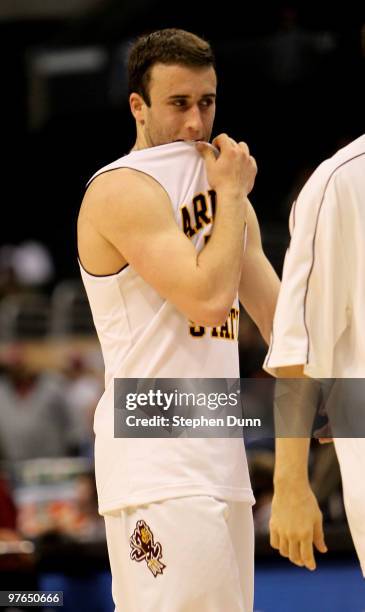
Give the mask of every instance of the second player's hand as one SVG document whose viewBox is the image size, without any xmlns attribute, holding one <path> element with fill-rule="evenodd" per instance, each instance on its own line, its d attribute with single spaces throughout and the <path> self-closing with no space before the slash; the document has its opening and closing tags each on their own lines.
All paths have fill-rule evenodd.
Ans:
<svg viewBox="0 0 365 612">
<path fill-rule="evenodd" d="M 285 491 L 275 492 L 272 503 L 272 510 L 270 522 L 270 540 L 271 546 L 279 551 L 282 556 L 289 558 L 291 562 L 299 566 L 303 566 L 313 571 L 316 567 L 313 545 L 319 552 L 326 553 L 327 549 L 324 539 L 322 514 L 320 510 L 316 499 L 309 485 L 295 490 L 288 487 Z"/>
</svg>

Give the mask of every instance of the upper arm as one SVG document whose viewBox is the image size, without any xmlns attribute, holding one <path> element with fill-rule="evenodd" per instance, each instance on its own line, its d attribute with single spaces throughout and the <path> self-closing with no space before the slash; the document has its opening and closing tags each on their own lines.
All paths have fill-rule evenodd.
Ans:
<svg viewBox="0 0 365 612">
<path fill-rule="evenodd" d="M 279 378 L 300 378 L 304 377 L 304 364 L 299 364 L 297 365 L 287 366 L 275 368 L 273 372 L 274 375 Z"/>
<path fill-rule="evenodd" d="M 266 363 L 267 369 L 303 363 L 306 374 L 314 377 L 323 378 L 333 376 L 335 347 L 341 335 L 347 326 L 348 291 L 348 280 L 350 272 L 343 254 L 343 244 L 337 207 L 337 195 L 334 181 L 321 181 L 310 179 L 297 200 L 295 223 L 289 248 L 286 255 L 283 272 L 282 284 L 275 316 L 273 339 Z"/>
<path fill-rule="evenodd" d="M 239 297 L 242 305 L 258 326 L 265 340 L 268 341 L 271 329 L 280 283 L 275 271 L 263 252 L 259 226 L 255 212 L 250 203 L 248 211 L 248 228 L 246 249 L 243 256 L 243 260 L 241 276 L 239 288 Z"/>
<path fill-rule="evenodd" d="M 161 185 L 148 175 L 129 169 L 121 169 L 100 176 L 93 182 L 86 193 L 82 207 L 83 213 L 103 237 L 112 244 L 135 271 L 163 297 L 172 303 L 189 318 L 194 314 L 194 297 L 188 289 L 196 259 L 195 247 L 177 225 L 169 197 Z"/>
</svg>

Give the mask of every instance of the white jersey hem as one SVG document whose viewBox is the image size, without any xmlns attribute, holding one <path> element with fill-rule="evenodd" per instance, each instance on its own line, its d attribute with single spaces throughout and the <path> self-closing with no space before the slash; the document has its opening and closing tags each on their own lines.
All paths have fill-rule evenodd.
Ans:
<svg viewBox="0 0 365 612">
<path fill-rule="evenodd" d="M 330 378 L 334 377 L 332 372 L 328 368 L 319 366 L 318 364 L 306 363 L 306 358 L 302 355 L 296 355 L 292 354 L 280 357 L 275 356 L 274 358 L 270 357 L 269 363 L 263 365 L 263 369 L 270 374 L 275 377 L 277 376 L 276 369 L 280 367 L 290 367 L 296 365 L 303 366 L 303 373 L 311 378 Z"/>
<path fill-rule="evenodd" d="M 251 488 L 239 488 L 219 486 L 215 487 L 208 487 L 205 485 L 198 485 L 194 486 L 190 485 L 182 486 L 171 485 L 171 487 L 165 486 L 158 488 L 144 490 L 137 494 L 126 497 L 119 497 L 113 500 L 109 500 L 99 504 L 99 514 L 104 514 L 132 506 L 138 506 L 174 498 L 183 497 L 187 497 L 199 495 L 210 496 L 220 499 L 230 501 L 251 503 L 249 505 L 254 505 L 255 499 Z"/>
<path fill-rule="evenodd" d="M 275 370 L 280 367 L 287 367 L 295 365 L 303 365 L 305 369 L 309 365 L 305 363 L 307 358 L 302 355 L 294 354 L 283 354 L 285 355 L 274 356 L 270 356 L 268 362 L 263 364 L 263 369 L 271 375 L 276 376 Z"/>
</svg>

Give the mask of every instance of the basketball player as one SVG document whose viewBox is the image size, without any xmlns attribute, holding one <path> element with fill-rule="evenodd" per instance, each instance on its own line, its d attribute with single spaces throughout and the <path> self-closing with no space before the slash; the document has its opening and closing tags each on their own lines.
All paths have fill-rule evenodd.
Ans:
<svg viewBox="0 0 365 612">
<path fill-rule="evenodd" d="M 285 261 L 282 284 L 275 316 L 271 343 L 264 367 L 278 377 L 300 377 L 344 379 L 365 378 L 365 337 L 364 333 L 365 289 L 364 261 L 365 255 L 365 134 L 340 150 L 332 157 L 321 164 L 306 183 L 292 209 L 290 218 L 291 240 Z M 309 484 L 308 467 L 309 438 L 278 438 L 276 446 L 275 491 L 273 500 L 271 523 L 271 544 L 284 556 L 289 557 L 293 563 L 315 569 L 313 545 L 321 552 L 327 551 L 323 536 L 322 516 Z M 365 439 L 337 437 L 334 441 L 342 476 L 345 506 L 350 528 L 364 575 L 365 567 Z M 352 400 L 348 395 L 341 405 L 344 411 L 350 412 Z M 287 396 L 286 401 L 294 407 L 297 398 Z"/>
<path fill-rule="evenodd" d="M 269 339 L 279 282 L 262 250 L 258 222 L 247 197 L 254 184 L 256 165 L 246 145 L 222 134 L 212 141 L 219 153 L 218 158 L 209 144 L 214 119 L 217 82 L 212 51 L 208 43 L 193 34 L 181 30 L 166 29 L 138 38 L 130 50 L 129 65 L 130 108 L 136 123 L 137 139 L 131 152 L 96 173 L 89 184 L 78 219 L 78 246 L 81 272 L 104 355 L 106 388 L 95 413 L 95 464 L 100 514 L 105 516 L 107 542 L 113 581 L 113 596 L 118 612 L 251 612 L 253 593 L 253 553 L 252 494 L 243 443 L 241 439 L 119 439 L 113 437 L 113 380 L 117 377 L 239 378 L 237 337 L 239 306 L 237 294 L 265 338 Z"/>
</svg>

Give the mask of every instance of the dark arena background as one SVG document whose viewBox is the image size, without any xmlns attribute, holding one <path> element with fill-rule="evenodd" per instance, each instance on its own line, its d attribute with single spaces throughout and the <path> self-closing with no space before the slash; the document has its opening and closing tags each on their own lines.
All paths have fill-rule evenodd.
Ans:
<svg viewBox="0 0 365 612">
<path fill-rule="evenodd" d="M 361 3 L 344 2 L 337 8 L 331 3 L 197 3 L 190 0 L 180 3 L 140 0 L 0 0 L 2 226 L 0 248 L 0 590 L 30 591 L 41 590 L 64 591 L 64 612 L 108 612 L 113 610 L 103 520 L 98 516 L 93 471 L 92 415 L 103 388 L 103 364 L 77 265 L 76 220 L 86 181 L 98 168 L 128 152 L 134 142 L 134 124 L 128 108 L 125 66 L 128 44 L 137 34 L 164 27 L 181 27 L 209 39 L 216 53 L 218 77 L 217 115 L 214 134 L 225 132 L 248 143 L 258 165 L 258 175 L 251 199 L 259 219 L 265 252 L 280 276 L 288 238 L 288 218 L 292 202 L 307 178 L 321 161 L 364 131 L 365 14 Z M 329 552 L 318 560 L 318 568 L 314 574 L 292 565 L 269 547 L 268 524 L 272 493 L 273 441 L 268 439 L 247 447 L 255 499 L 256 557 L 255 612 L 360 612 L 365 610 L 365 587 L 348 531 L 342 499 L 339 470 L 333 446 L 312 443 L 310 462 L 311 483 L 321 503 Z M 241 377 L 264 377 L 261 367 L 266 350 L 255 327 L 241 311 L 240 328 Z M 54 610 L 51 604 L 38 609 Z"/>
</svg>

